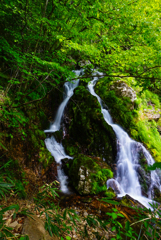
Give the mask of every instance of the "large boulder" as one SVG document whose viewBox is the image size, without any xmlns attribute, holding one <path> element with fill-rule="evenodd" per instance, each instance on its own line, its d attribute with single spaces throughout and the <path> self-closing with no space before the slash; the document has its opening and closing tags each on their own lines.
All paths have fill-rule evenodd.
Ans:
<svg viewBox="0 0 161 240">
<path fill-rule="evenodd" d="M 131 195 L 126 194 L 126 195 L 122 197 L 121 202 L 122 205 L 134 208 L 137 209 L 135 208 L 140 208 L 144 209 L 145 208 L 144 205 L 143 205 L 138 201 L 130 196 Z"/>
<path fill-rule="evenodd" d="M 159 109 L 155 109 L 153 106 L 152 109 L 143 109 L 143 113 L 144 117 L 145 118 L 149 120 L 153 120 L 158 121 L 160 117 L 160 114 L 161 110 Z"/>
<path fill-rule="evenodd" d="M 39 218 L 35 215 L 32 215 L 32 217 L 27 217 L 24 222 L 24 225 L 22 230 L 22 234 L 24 235 L 28 235 L 29 239 L 30 240 L 58 240 L 59 238 L 55 236 L 51 237 L 47 231 L 45 229 L 45 225 L 44 221 Z"/>
<path fill-rule="evenodd" d="M 100 158 L 96 157 L 92 157 L 86 156 L 82 154 L 77 154 L 79 155 L 72 160 L 69 160 L 67 164 L 67 169 L 70 181 L 70 182 L 77 191 L 78 193 L 82 195 L 91 194 L 97 194 L 100 192 L 105 192 L 107 191 L 106 182 L 108 179 L 113 177 L 113 174 L 110 167 Z"/>
<path fill-rule="evenodd" d="M 112 127 L 108 125 L 105 121 L 101 112 L 101 108 L 96 97 L 92 96 L 87 89 L 83 86 L 79 86 L 75 91 L 75 93 L 68 105 L 67 110 L 65 114 L 65 120 L 67 117 L 68 121 L 64 121 L 65 137 L 63 141 L 63 145 L 68 155 L 73 156 L 79 153 L 82 153 L 86 155 L 101 157 L 104 160 L 110 165 L 112 165 L 116 158 L 116 137 Z"/>
<path fill-rule="evenodd" d="M 130 99 L 131 103 L 135 103 L 134 102 L 136 99 L 136 94 L 134 90 L 123 81 L 119 80 L 117 81 L 116 81 L 110 86 L 110 90 L 114 90 L 117 96 L 120 97 L 126 97 Z"/>
</svg>

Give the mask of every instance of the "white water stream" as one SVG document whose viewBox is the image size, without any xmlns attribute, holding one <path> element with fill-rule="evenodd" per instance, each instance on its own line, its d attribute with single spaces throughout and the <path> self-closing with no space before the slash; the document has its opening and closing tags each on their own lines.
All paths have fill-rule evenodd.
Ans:
<svg viewBox="0 0 161 240">
<path fill-rule="evenodd" d="M 112 119 L 107 109 L 103 108 L 102 99 L 94 92 L 94 87 L 99 78 L 101 77 L 101 73 L 97 72 L 98 75 L 100 75 L 99 77 L 94 77 L 94 79 L 88 83 L 88 88 L 90 93 L 97 98 L 101 106 L 101 110 L 105 120 L 113 129 L 116 135 L 117 139 L 117 171 L 115 179 L 111 179 L 107 181 L 107 188 L 116 186 L 115 187 L 119 192 L 118 196 L 122 197 L 127 194 L 133 198 L 137 200 L 145 206 L 145 207 L 150 208 L 149 203 L 153 203 L 151 199 L 153 191 L 154 186 L 160 190 L 160 180 L 158 176 L 156 171 L 151 171 L 151 183 L 148 194 L 149 198 L 143 197 L 141 191 L 141 187 L 136 170 L 139 163 L 138 153 L 136 151 L 136 146 L 140 146 L 149 165 L 151 165 L 155 162 L 150 154 L 141 143 L 139 143 L 131 139 L 125 131 L 118 125 L 113 123 Z"/>
<path fill-rule="evenodd" d="M 73 158 L 67 155 L 66 154 L 64 148 L 62 145 L 62 143 L 58 143 L 54 137 L 53 135 L 52 137 L 48 137 L 45 139 L 45 143 L 47 148 L 50 152 L 51 154 L 54 158 L 57 164 L 58 163 L 59 164 L 57 168 L 58 179 L 60 183 L 60 188 L 62 192 L 67 193 L 69 192 L 67 186 L 67 182 L 68 178 L 64 173 L 63 169 L 62 168 L 62 164 L 61 160 L 66 158 L 71 159 Z M 52 133 L 60 130 L 60 126 L 64 111 L 67 104 L 69 100 L 72 96 L 74 93 L 74 89 L 78 86 L 79 82 L 79 80 L 77 80 L 70 82 L 66 82 L 64 85 L 65 91 L 64 89 L 65 96 L 63 101 L 59 107 L 58 109 L 54 123 L 51 125 L 49 130 L 45 130 L 44 132 L 48 133 Z M 81 71 L 75 71 L 75 74 L 79 76 L 79 75 Z"/>
</svg>

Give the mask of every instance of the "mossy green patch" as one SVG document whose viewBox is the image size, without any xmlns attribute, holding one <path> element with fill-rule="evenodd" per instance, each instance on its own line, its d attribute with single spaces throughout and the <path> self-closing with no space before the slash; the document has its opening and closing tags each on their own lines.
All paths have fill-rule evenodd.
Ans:
<svg viewBox="0 0 161 240">
<path fill-rule="evenodd" d="M 112 187 L 108 188 L 104 194 L 107 198 L 108 199 L 114 199 L 116 196 L 116 194 L 112 188 L 110 188 Z"/>
<path fill-rule="evenodd" d="M 100 192 L 105 192 L 107 191 L 106 182 L 108 179 L 113 177 L 113 173 L 108 165 L 101 159 L 100 158 L 96 160 L 95 158 L 89 157 L 82 154 L 77 154 L 79 155 L 72 160 L 71 160 L 67 163 L 68 173 L 71 183 L 80 194 L 84 194 L 87 193 L 87 189 L 85 189 L 88 185 L 88 194 L 97 194 Z"/>
<path fill-rule="evenodd" d="M 53 158 L 51 154 L 45 147 L 41 147 L 39 150 L 39 163 L 40 161 L 43 165 L 45 169 L 50 164 L 53 162 Z"/>
</svg>

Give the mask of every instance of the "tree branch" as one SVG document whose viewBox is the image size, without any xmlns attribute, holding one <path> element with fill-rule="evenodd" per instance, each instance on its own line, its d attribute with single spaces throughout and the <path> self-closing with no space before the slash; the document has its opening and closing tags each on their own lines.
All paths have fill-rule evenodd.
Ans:
<svg viewBox="0 0 161 240">
<path fill-rule="evenodd" d="M 140 76 L 146 72 L 152 69 L 157 68 L 161 68 L 161 66 L 153 66 L 155 67 L 151 67 L 144 71 L 138 76 Z"/>
<path fill-rule="evenodd" d="M 161 78 L 148 77 L 144 76 L 146 77 L 140 77 L 140 75 L 137 76 L 133 75 L 128 75 L 130 76 L 124 75 L 114 75 L 102 74 L 101 76 L 97 75 L 84 76 L 70 79 L 71 80 L 81 79 L 86 78 L 101 77 L 103 76 L 104 78 L 104 76 L 116 78 L 115 77 L 123 78 L 127 78 L 132 77 L 142 79 L 148 79 L 155 80 L 153 79 L 161 80 Z"/>
</svg>

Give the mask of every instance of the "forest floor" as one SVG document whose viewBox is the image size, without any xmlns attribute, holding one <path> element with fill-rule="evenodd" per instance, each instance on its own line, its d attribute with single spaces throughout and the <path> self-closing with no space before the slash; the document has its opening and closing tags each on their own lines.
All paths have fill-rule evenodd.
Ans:
<svg viewBox="0 0 161 240">
<path fill-rule="evenodd" d="M 71 239 L 91 239 L 95 240 L 100 239 L 110 239 L 116 235 L 116 231 L 111 231 L 110 223 L 106 231 L 100 224 L 98 220 L 97 222 L 97 217 L 103 221 L 110 217 L 106 215 L 107 212 L 111 212 L 113 208 L 117 208 L 118 212 L 124 215 L 124 220 L 120 217 L 117 221 L 123 221 L 127 220 L 131 222 L 133 218 L 137 213 L 134 209 L 121 205 L 115 205 L 101 201 L 101 196 L 80 196 L 76 194 L 66 195 L 60 193 L 59 196 L 52 200 L 56 206 L 59 206 L 59 208 L 50 210 L 55 214 L 59 214 L 62 217 L 66 209 L 72 210 L 71 209 L 75 211 L 80 220 L 75 219 L 75 225 L 70 219 L 70 217 L 67 213 L 67 219 L 62 222 L 72 229 L 67 232 L 61 233 L 61 236 L 65 238 L 67 236 L 71 237 Z M 7 206 L 13 204 L 18 204 L 20 208 L 19 211 L 26 209 L 29 214 L 34 214 L 30 217 L 35 216 L 45 222 L 45 209 L 41 209 L 42 214 L 37 210 L 37 206 L 34 202 L 33 199 L 29 200 L 16 199 L 11 198 L 3 204 Z M 25 220 L 28 216 L 16 214 L 16 218 L 14 218 L 14 210 L 9 210 L 4 213 L 3 219 L 6 221 L 6 226 L 13 228 L 12 232 L 13 232 L 15 236 L 19 236 L 22 233 Z M 90 218 L 95 220 L 94 224 L 89 225 Z M 61 228 L 57 223 L 54 224 Z"/>
</svg>

